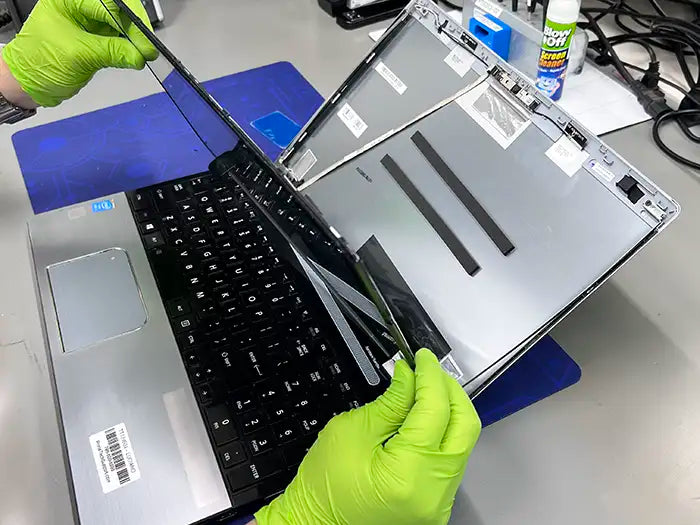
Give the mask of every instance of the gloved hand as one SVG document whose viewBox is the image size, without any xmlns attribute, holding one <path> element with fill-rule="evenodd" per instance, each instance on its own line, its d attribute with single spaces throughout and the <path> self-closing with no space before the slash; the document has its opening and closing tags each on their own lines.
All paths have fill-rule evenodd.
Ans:
<svg viewBox="0 0 700 525">
<path fill-rule="evenodd" d="M 151 60 L 157 57 L 157 51 L 144 36 L 117 7 L 112 0 L 103 0 L 120 23 L 115 21 L 100 0 L 39 0 L 20 32 L 2 51 L 2 56 L 14 77 L 25 92 L 38 104 L 44 106 L 55 106 L 76 94 L 93 76 L 101 68 L 110 67 L 142 69 L 146 59 Z M 144 7 L 139 0 L 126 0 L 126 4 L 150 27 Z M 120 25 L 139 48 L 122 36 Z"/>
<path fill-rule="evenodd" d="M 384 394 L 372 403 L 334 417 L 322 431 L 300 466 L 297 475 L 282 495 L 255 514 L 258 525 L 441 525 L 448 522 L 455 496 L 470 454 L 479 436 L 481 424 L 473 405 L 459 384 L 445 373 L 433 353 L 424 349 L 417 352 L 415 375 L 403 360 L 397 364 L 392 384 Z"/>
</svg>

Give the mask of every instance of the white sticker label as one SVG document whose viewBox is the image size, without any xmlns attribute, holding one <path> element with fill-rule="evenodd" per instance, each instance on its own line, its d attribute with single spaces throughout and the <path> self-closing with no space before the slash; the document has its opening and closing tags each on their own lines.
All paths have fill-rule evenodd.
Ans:
<svg viewBox="0 0 700 525">
<path fill-rule="evenodd" d="M 544 154 L 566 173 L 570 178 L 580 169 L 584 162 L 588 157 L 588 153 L 581 150 L 579 146 L 565 135 L 562 135 Z"/>
<path fill-rule="evenodd" d="M 508 148 L 525 130 L 530 124 L 529 118 L 490 86 L 487 82 L 483 82 L 469 91 L 456 100 L 457 104 L 491 137 L 504 149 Z"/>
<path fill-rule="evenodd" d="M 317 161 L 314 153 L 308 148 L 303 155 L 299 159 L 295 165 L 292 169 L 293 178 L 298 181 L 302 180 L 307 173 L 313 167 Z"/>
<path fill-rule="evenodd" d="M 396 363 L 404 358 L 401 353 L 397 352 L 391 359 L 382 364 L 383 367 L 390 376 L 393 377 L 395 370 Z"/>
<path fill-rule="evenodd" d="M 400 96 L 406 91 L 407 87 L 401 79 L 397 76 L 380 60 L 375 67 L 375 71 L 381 75 L 394 89 Z"/>
<path fill-rule="evenodd" d="M 141 475 L 125 424 L 121 423 L 103 431 L 91 435 L 89 439 L 102 489 L 105 494 L 109 493 L 139 479 Z"/>
<path fill-rule="evenodd" d="M 368 126 L 348 103 L 345 103 L 344 105 L 337 114 L 341 120 L 357 139 L 364 133 Z"/>
<path fill-rule="evenodd" d="M 483 11 L 491 14 L 498 18 L 502 12 L 502 8 L 488 0 L 476 0 L 474 4 L 475 14 L 477 9 L 481 9 Z"/>
<path fill-rule="evenodd" d="M 450 354 L 447 354 L 440 362 L 442 366 L 445 371 L 449 375 L 460 382 L 464 375 L 460 368 Z"/>
<path fill-rule="evenodd" d="M 503 28 L 485 16 L 479 13 L 474 13 L 474 17 L 478 22 L 487 27 L 493 31 L 497 32 L 502 30 Z"/>
<path fill-rule="evenodd" d="M 465 49 L 460 46 L 456 46 L 447 56 L 443 61 L 454 70 L 460 77 L 464 77 L 471 67 L 475 60 L 475 57 Z"/>
<path fill-rule="evenodd" d="M 599 176 L 608 182 L 612 182 L 614 180 L 615 176 L 610 170 L 603 166 L 597 161 L 592 158 L 587 164 L 587 169 L 591 172 Z"/>
</svg>

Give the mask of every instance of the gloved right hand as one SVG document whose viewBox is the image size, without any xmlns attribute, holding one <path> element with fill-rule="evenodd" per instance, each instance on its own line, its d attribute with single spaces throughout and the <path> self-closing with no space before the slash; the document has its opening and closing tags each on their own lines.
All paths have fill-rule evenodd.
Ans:
<svg viewBox="0 0 700 525">
<path fill-rule="evenodd" d="M 448 521 L 457 489 L 464 473 L 468 458 L 479 436 L 481 424 L 473 405 L 459 384 L 445 373 L 433 353 L 424 349 L 417 352 L 415 374 L 403 360 L 397 364 L 392 384 L 385 393 L 372 403 L 334 417 L 322 431 L 300 466 L 297 475 L 282 495 L 255 514 L 258 525 L 443 525 Z"/>
<path fill-rule="evenodd" d="M 72 0 L 39 0 L 18 35 L 2 49 L 2 56 L 14 78 L 25 92 L 38 104 L 44 106 L 55 106 L 76 94 L 93 76 L 99 69 L 107 67 L 142 69 L 146 60 L 155 59 L 159 54 L 145 37 L 117 7 L 113 0 Z M 145 9 L 139 0 L 125 0 L 126 4 L 150 27 Z M 134 43 L 120 36 L 123 28 Z"/>
</svg>

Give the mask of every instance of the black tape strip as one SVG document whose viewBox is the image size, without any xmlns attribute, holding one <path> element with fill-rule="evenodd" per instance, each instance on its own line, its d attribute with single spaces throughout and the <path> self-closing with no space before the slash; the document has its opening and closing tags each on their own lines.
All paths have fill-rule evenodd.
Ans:
<svg viewBox="0 0 700 525">
<path fill-rule="evenodd" d="M 451 169 L 422 134 L 419 130 L 410 137 L 413 142 L 428 162 L 456 196 L 502 253 L 504 255 L 511 253 L 515 248 L 511 241 L 468 189 L 459 179 Z"/>
<path fill-rule="evenodd" d="M 357 252 L 371 274 L 376 285 L 390 309 L 398 326 L 412 349 L 429 348 L 441 359 L 451 351 L 450 347 L 414 294 L 375 236 L 371 236 L 367 241 Z"/>
<path fill-rule="evenodd" d="M 460 241 L 435 210 L 420 193 L 403 171 L 397 164 L 390 155 L 386 155 L 381 159 L 381 163 L 404 192 L 429 223 L 466 271 L 471 276 L 475 275 L 480 269 L 479 265 Z"/>
</svg>

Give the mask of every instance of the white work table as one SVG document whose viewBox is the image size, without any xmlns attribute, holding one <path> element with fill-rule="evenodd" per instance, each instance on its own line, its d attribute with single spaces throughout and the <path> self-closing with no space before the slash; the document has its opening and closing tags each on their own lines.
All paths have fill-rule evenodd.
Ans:
<svg viewBox="0 0 700 525">
<path fill-rule="evenodd" d="M 700 254 L 700 185 L 690 172 L 669 161 L 652 142 L 649 122 L 608 135 L 605 140 L 682 204 L 681 217 L 554 330 L 553 336 L 583 368 L 580 383 L 485 429 L 472 457 L 456 503 L 452 523 L 470 525 L 650 524 L 697 525 L 700 521 L 700 269 L 697 258 Z M 62 525 L 72 523 L 67 486 L 52 402 L 24 225 L 32 212 L 10 138 L 18 130 L 137 98 L 159 90 L 147 72 L 101 71 L 79 96 L 16 126 L 0 126 L 0 525 Z M 201 81 L 281 60 L 291 61 L 324 96 L 331 94 L 372 44 L 366 30 L 344 31 L 316 6 L 316 0 L 164 0 L 167 23 L 158 34 Z M 668 129 L 669 143 L 684 144 L 678 132 Z"/>
</svg>

